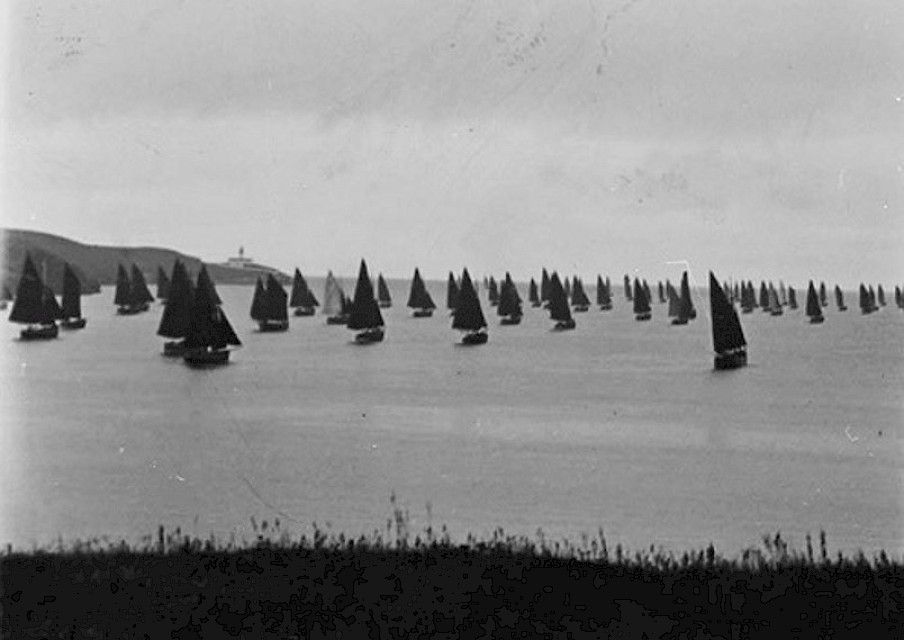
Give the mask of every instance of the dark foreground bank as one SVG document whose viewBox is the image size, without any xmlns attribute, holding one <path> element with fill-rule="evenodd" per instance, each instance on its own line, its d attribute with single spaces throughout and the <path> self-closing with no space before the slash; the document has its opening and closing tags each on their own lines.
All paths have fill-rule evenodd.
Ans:
<svg viewBox="0 0 904 640">
<path fill-rule="evenodd" d="M 263 529 L 255 542 L 239 544 L 193 539 L 176 532 L 135 547 L 88 542 L 54 550 L 23 552 L 8 550 L 2 556 L 2 638 L 433 638 L 865 638 L 904 637 L 904 565 L 881 554 L 873 558 L 829 556 L 823 536 L 816 552 L 808 538 L 806 551 L 791 551 L 778 534 L 733 561 L 722 557 L 712 548 L 678 556 L 652 550 L 628 555 L 619 547 L 609 550 L 602 535 L 574 544 L 505 536 L 501 530 L 488 540 L 455 544 L 446 536 L 435 537 L 430 530 L 413 539 L 398 519 L 394 537 L 375 534 L 353 540 L 321 533 L 295 540 Z"/>
</svg>

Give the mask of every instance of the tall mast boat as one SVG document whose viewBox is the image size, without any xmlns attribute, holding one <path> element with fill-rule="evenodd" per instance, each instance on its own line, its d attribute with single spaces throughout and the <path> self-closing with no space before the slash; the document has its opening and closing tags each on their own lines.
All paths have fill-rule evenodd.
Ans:
<svg viewBox="0 0 904 640">
<path fill-rule="evenodd" d="M 558 331 L 575 329 L 576 323 L 572 316 L 566 295 L 563 287 L 556 272 L 553 272 L 549 281 L 549 298 L 548 307 L 551 319 L 557 321 L 553 329 Z"/>
<path fill-rule="evenodd" d="M 81 308 L 81 284 L 77 276 L 69 264 L 64 263 L 61 323 L 62 327 L 68 329 L 80 329 L 86 327 L 86 319 L 82 317 Z"/>
<path fill-rule="evenodd" d="M 460 286 L 458 292 L 457 303 L 453 315 L 452 328 L 464 332 L 461 342 L 464 345 L 480 345 L 488 342 L 487 323 L 481 308 L 480 302 L 466 267 L 462 273 Z"/>
<path fill-rule="evenodd" d="M 729 301 L 713 273 L 710 271 L 710 306 L 711 310 L 713 343 L 715 354 L 713 367 L 717 370 L 725 370 L 739 368 L 747 365 L 747 343 L 737 314 L 733 306 Z"/>
<path fill-rule="evenodd" d="M 373 286 L 368 274 L 366 263 L 362 258 L 360 265 L 358 277 L 347 324 L 348 328 L 357 331 L 355 338 L 356 344 L 368 344 L 376 342 L 381 342 L 384 338 L 384 323 L 378 302 L 374 296 Z"/>
<path fill-rule="evenodd" d="M 185 351 L 185 338 L 188 334 L 191 318 L 191 310 L 194 294 L 194 287 L 182 262 L 177 259 L 174 264 L 170 280 L 170 287 L 157 332 L 159 336 L 172 339 L 164 343 L 163 356 L 176 357 L 184 355 Z"/>
<path fill-rule="evenodd" d="M 224 312 L 214 298 L 215 290 L 204 266 L 202 264 L 189 313 L 189 324 L 184 340 L 184 351 L 182 356 L 185 363 L 193 367 L 206 367 L 226 364 L 229 360 L 230 346 L 240 346 L 241 342 L 235 333 Z"/>
<path fill-rule="evenodd" d="M 55 298 L 50 290 L 41 279 L 30 255 L 26 253 L 22 275 L 18 284 L 12 308 L 8 318 L 10 322 L 28 325 L 20 333 L 20 339 L 25 341 L 54 339 L 58 336 L 59 330 L 56 320 L 61 318 L 62 312 Z"/>
<path fill-rule="evenodd" d="M 413 310 L 412 316 L 418 318 L 431 317 L 436 306 L 425 285 L 418 268 L 415 268 L 414 274 L 412 279 L 407 306 Z"/>
</svg>

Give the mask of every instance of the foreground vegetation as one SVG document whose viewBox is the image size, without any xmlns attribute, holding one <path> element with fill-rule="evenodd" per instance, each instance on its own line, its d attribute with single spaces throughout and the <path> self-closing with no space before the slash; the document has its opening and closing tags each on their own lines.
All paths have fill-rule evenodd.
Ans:
<svg viewBox="0 0 904 640">
<path fill-rule="evenodd" d="M 258 537 L 250 542 L 203 540 L 162 529 L 139 545 L 111 544 L 95 540 L 22 553 L 9 548 L 0 558 L 2 581 L 2 637 L 75 638 L 499 638 L 783 638 L 904 637 L 904 564 L 881 553 L 877 557 L 828 555 L 823 533 L 816 552 L 809 537 L 804 551 L 791 550 L 778 533 L 736 559 L 725 559 L 712 548 L 678 556 L 653 549 L 629 554 L 619 546 L 609 549 L 602 533 L 575 543 L 509 536 L 499 529 L 488 539 L 454 543 L 445 530 L 411 535 L 406 514 L 397 508 L 385 531 L 354 539 L 327 534 L 315 526 L 314 535 L 292 539 L 279 527 L 253 523 Z"/>
</svg>

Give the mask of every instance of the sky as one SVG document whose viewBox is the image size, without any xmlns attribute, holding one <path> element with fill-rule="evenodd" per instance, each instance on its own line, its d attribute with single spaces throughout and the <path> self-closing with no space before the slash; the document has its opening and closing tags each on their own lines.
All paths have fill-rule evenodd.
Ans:
<svg viewBox="0 0 904 640">
<path fill-rule="evenodd" d="M 285 270 L 353 275 L 362 256 L 373 272 L 408 278 L 417 265 L 427 278 L 443 279 L 449 270 L 530 277 L 544 267 L 594 280 L 597 274 L 673 277 L 688 265 L 700 284 L 710 268 L 720 277 L 802 283 L 811 278 L 855 286 L 859 281 L 904 283 L 904 7 L 899 0 L 685 0 L 521 0 L 420 2 L 416 0 L 134 0 L 41 3 L 11 0 L 1 7 L 0 220 L 4 226 L 56 233 L 90 244 L 169 247 L 216 263 L 244 248 L 246 255 Z"/>
</svg>

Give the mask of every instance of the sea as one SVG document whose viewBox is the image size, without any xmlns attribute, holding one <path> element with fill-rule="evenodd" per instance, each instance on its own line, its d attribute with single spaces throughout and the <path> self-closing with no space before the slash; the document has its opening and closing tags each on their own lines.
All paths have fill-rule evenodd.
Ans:
<svg viewBox="0 0 904 640">
<path fill-rule="evenodd" d="M 221 369 L 197 370 L 161 355 L 163 340 L 155 335 L 163 307 L 135 316 L 116 316 L 111 287 L 82 300 L 88 327 L 43 343 L 18 340 L 19 325 L 1 325 L 0 544 L 26 549 L 91 540 L 138 543 L 164 529 L 222 541 L 254 540 L 263 523 L 293 537 L 319 530 L 349 536 L 395 532 L 394 511 L 402 510 L 412 534 L 444 528 L 454 540 L 503 534 L 580 543 L 602 532 L 610 546 L 680 553 L 712 545 L 730 558 L 778 533 L 797 549 L 824 530 L 830 551 L 904 553 L 904 313 L 891 305 L 869 316 L 828 306 L 824 325 L 808 325 L 802 309 L 775 318 L 759 310 L 740 316 L 749 345 L 749 367 L 732 371 L 713 371 L 707 291 L 694 290 L 698 319 L 683 327 L 670 326 L 664 305 L 655 303 L 651 322 L 637 322 L 618 288 L 613 311 L 577 313 L 575 331 L 553 332 L 547 312 L 527 306 L 521 326 L 502 327 L 481 290 L 491 340 L 485 346 L 463 347 L 443 308 L 430 319 L 413 319 L 405 305 L 408 282 L 389 281 L 395 304 L 384 311 L 387 338 L 380 344 L 356 346 L 347 327 L 326 325 L 323 315 L 292 319 L 288 333 L 259 333 L 249 315 L 252 287 L 219 286 L 223 307 L 244 344 Z M 437 303 L 445 299 L 445 282 L 427 282 Z"/>
</svg>

